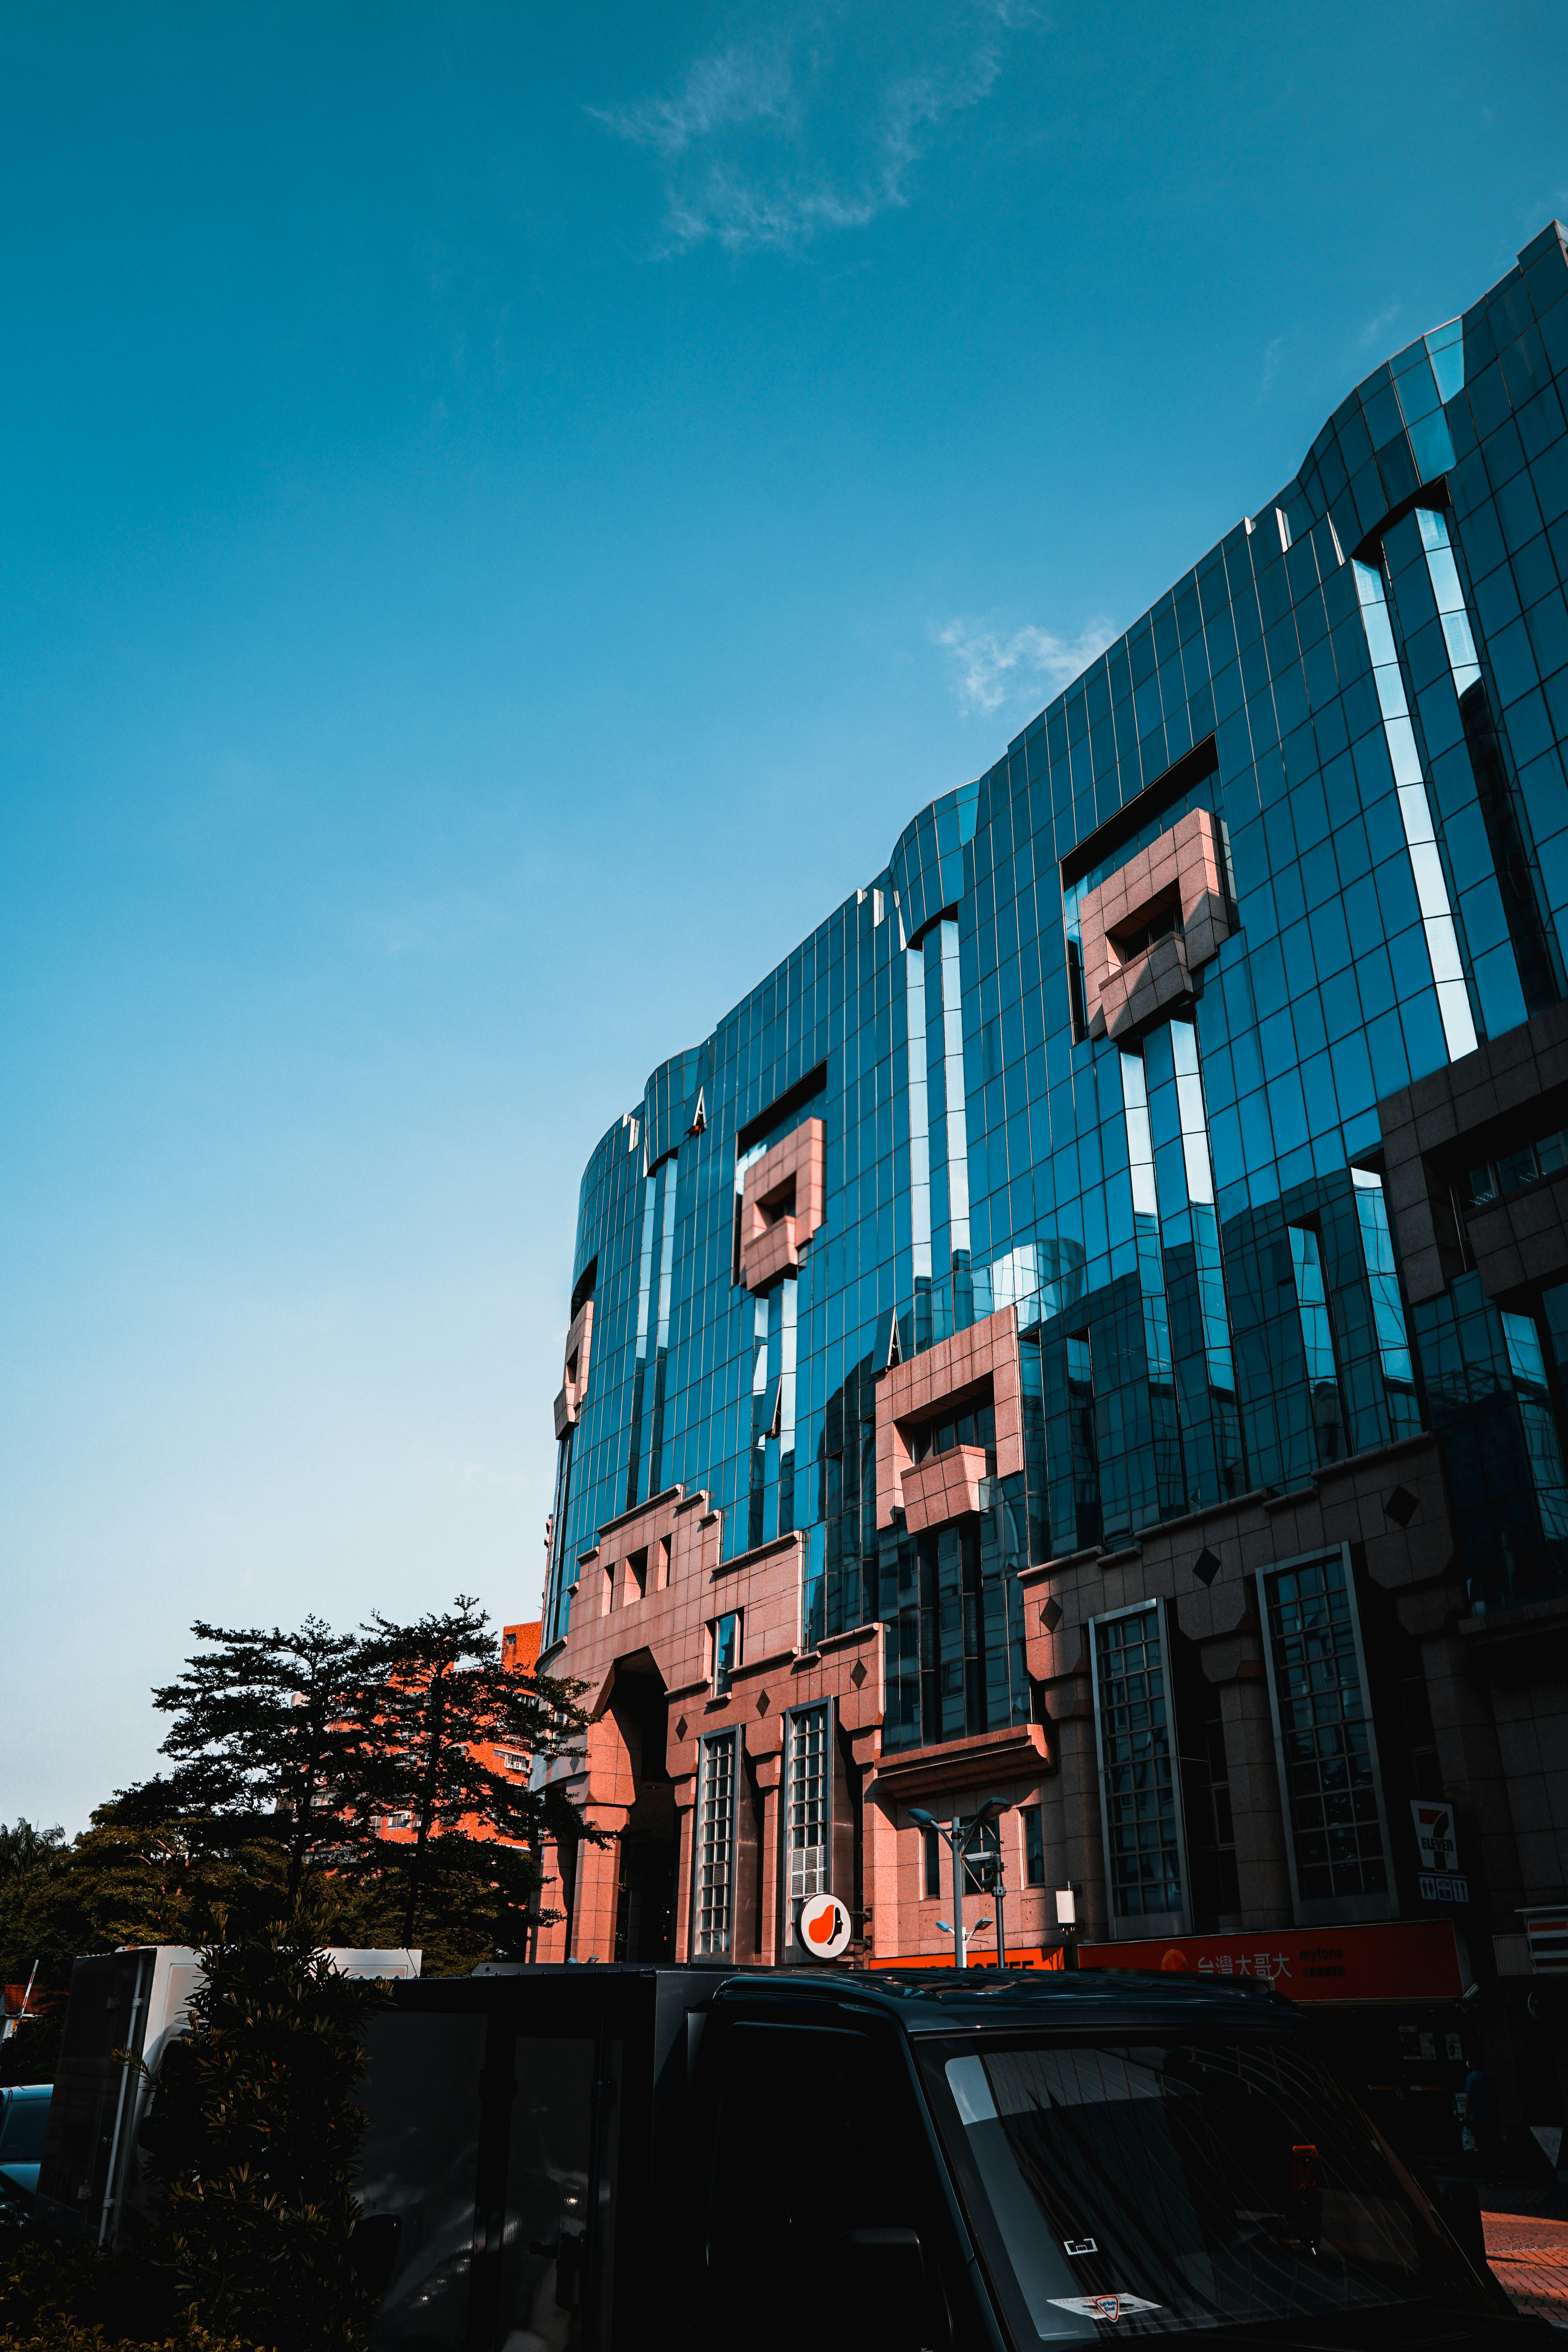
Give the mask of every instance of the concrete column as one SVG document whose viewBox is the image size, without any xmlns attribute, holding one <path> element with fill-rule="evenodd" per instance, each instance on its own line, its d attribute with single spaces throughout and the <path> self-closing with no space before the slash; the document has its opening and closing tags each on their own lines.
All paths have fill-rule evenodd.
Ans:
<svg viewBox="0 0 1568 2352">
<path fill-rule="evenodd" d="M 605 1832 L 608 1842 L 599 1846 L 584 1840 L 579 1844 L 575 1892 L 570 1935 L 570 1958 L 575 1960 L 614 1960 L 620 1854 L 618 1837 L 624 1828 L 628 1807 L 596 1804 L 587 1809 L 587 1817 L 594 1827 Z"/>
<path fill-rule="evenodd" d="M 780 1838 L 782 1758 L 777 1751 L 752 1759 L 763 1811 L 757 1866 L 761 1875 L 761 1960 L 775 1966 L 784 1957 L 784 1938 L 788 1924 L 784 1916 L 783 1864 Z"/>
<path fill-rule="evenodd" d="M 920 1839 L 913 1828 L 900 1834 L 889 1809 L 874 1798 L 864 1805 L 862 1873 L 865 1906 L 871 1915 L 868 1937 L 872 1953 L 880 1960 L 910 1955 L 917 1948 Z M 906 1866 L 900 1874 L 900 1845 Z"/>
<path fill-rule="evenodd" d="M 1097 1753 L 1091 1706 L 1087 1699 L 1055 1725 L 1059 1751 L 1059 1843 L 1047 1846 L 1047 1916 L 1054 1927 L 1052 1887 L 1071 1885 L 1079 1890 L 1077 1906 L 1079 1941 L 1108 1938 L 1111 1934 L 1106 1883 Z"/>
<path fill-rule="evenodd" d="M 1221 1705 L 1235 1835 L 1241 1912 L 1220 1917 L 1220 1932 L 1291 1926 L 1293 1916 L 1284 1817 L 1272 1720 L 1262 1667 L 1221 1685 Z"/>
<path fill-rule="evenodd" d="M 691 1958 L 691 1927 L 693 1892 L 693 1862 L 696 1820 L 697 1777 L 695 1773 L 675 1780 L 674 1788 L 678 1843 L 673 1946 L 676 1961 L 686 1964 Z"/>
<path fill-rule="evenodd" d="M 556 1910 L 563 1915 L 557 1921 L 541 1924 L 536 1937 L 536 1948 L 531 1957 L 542 1963 L 561 1963 L 567 1957 L 569 1923 L 565 1916 L 565 1889 L 557 1846 L 553 1840 L 544 1840 L 542 1846 L 542 1882 L 540 1891 L 541 1910 Z"/>
</svg>

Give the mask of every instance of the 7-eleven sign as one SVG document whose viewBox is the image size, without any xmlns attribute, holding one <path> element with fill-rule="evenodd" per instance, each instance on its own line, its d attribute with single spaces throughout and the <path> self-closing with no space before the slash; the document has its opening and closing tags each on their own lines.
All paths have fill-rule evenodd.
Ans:
<svg viewBox="0 0 1568 2352">
<path fill-rule="evenodd" d="M 1438 1800 L 1412 1800 L 1411 1810 L 1417 1842 L 1420 1869 L 1426 1872 L 1451 1873 L 1457 1868 L 1458 1859 L 1452 1807 Z"/>
</svg>

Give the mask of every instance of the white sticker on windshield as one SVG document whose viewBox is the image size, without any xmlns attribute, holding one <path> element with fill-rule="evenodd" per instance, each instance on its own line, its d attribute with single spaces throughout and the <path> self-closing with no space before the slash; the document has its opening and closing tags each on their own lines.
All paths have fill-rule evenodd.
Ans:
<svg viewBox="0 0 1568 2352">
<path fill-rule="evenodd" d="M 1161 2309 L 1161 2305 L 1137 2296 L 1124 2294 L 1110 2294 L 1069 2298 L 1049 2297 L 1053 2305 L 1075 2315 L 1113 2323 L 1124 2315 Z"/>
<path fill-rule="evenodd" d="M 1066 2239 L 1063 2242 L 1065 2251 L 1069 2257 L 1095 2253 L 1098 2250 L 1096 2239 L 1090 2237 Z"/>
</svg>

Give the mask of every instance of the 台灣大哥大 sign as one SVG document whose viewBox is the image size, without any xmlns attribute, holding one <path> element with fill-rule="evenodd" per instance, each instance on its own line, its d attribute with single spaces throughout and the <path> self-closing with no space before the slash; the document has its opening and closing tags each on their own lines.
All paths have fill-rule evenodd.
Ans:
<svg viewBox="0 0 1568 2352">
<path fill-rule="evenodd" d="M 1080 1948 L 1080 1967 L 1189 1972 L 1215 1982 L 1248 1980 L 1269 1986 L 1296 2000 L 1424 2000 L 1458 1999 L 1464 1990 L 1453 1927 L 1446 1920 L 1324 1928 L 1270 1929 L 1237 1935 L 1152 1939 L 1147 1941 L 1087 1944 Z"/>
</svg>

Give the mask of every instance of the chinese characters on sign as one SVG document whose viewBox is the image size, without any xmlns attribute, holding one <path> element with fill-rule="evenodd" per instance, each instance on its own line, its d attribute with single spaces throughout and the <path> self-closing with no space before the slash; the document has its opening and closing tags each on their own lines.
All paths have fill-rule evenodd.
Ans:
<svg viewBox="0 0 1568 2352">
<path fill-rule="evenodd" d="M 1192 1972 L 1214 1982 L 1247 1980 L 1294 2000 L 1456 2000 L 1464 1990 L 1453 1925 L 1446 1919 L 1337 1927 L 1330 1930 L 1273 1928 L 1263 1944 L 1254 1936 L 1187 1937 L 1139 1942 L 1088 1943 L 1080 1950 L 1080 1967 Z"/>
<path fill-rule="evenodd" d="M 1458 1874 L 1421 1873 L 1418 1881 L 1418 1891 L 1422 1901 L 1468 1905 L 1469 1898 L 1468 1877 Z"/>
<path fill-rule="evenodd" d="M 1258 1950 L 1234 1954 L 1228 1951 L 1200 1957 L 1196 1963 L 1197 1972 L 1226 1978 L 1252 1976 L 1260 1980 L 1271 1981 L 1289 1977 L 1291 1973 L 1286 1953 Z M 1183 1958 L 1178 1964 L 1184 1969 L 1189 1964 Z"/>
</svg>

